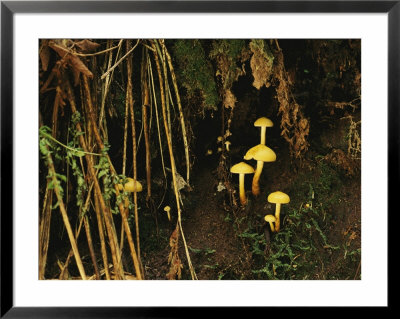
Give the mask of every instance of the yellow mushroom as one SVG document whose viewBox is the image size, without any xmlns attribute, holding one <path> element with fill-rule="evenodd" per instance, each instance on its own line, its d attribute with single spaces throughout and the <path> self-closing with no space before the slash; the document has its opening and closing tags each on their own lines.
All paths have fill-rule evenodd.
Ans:
<svg viewBox="0 0 400 319">
<path fill-rule="evenodd" d="M 278 191 L 277 191 L 270 194 L 269 194 L 268 198 L 268 202 L 277 204 L 276 205 L 275 217 L 276 219 L 276 225 L 275 229 L 277 233 L 280 229 L 280 214 L 281 204 L 285 204 L 290 202 L 290 197 L 286 194 L 282 192 Z"/>
<path fill-rule="evenodd" d="M 276 219 L 274 215 L 269 215 L 271 214 L 264 216 L 265 221 L 269 223 L 270 227 L 272 232 L 275 232 L 274 224 L 272 223 L 276 222 Z"/>
<path fill-rule="evenodd" d="M 118 188 L 120 191 L 129 192 L 127 193 L 137 192 L 141 192 L 143 188 L 142 187 L 141 183 L 138 181 L 135 183 L 134 179 L 130 178 L 127 178 L 127 182 L 126 182 L 123 187 L 122 184 L 118 184 Z M 125 197 L 124 203 L 126 208 L 129 206 L 129 201 L 128 197 Z"/>
<path fill-rule="evenodd" d="M 168 220 L 171 221 L 170 210 L 171 210 L 170 206 L 165 206 L 164 210 L 167 214 Z"/>
<path fill-rule="evenodd" d="M 271 127 L 273 126 L 273 122 L 269 119 L 265 117 L 261 117 L 254 122 L 254 126 L 256 127 L 260 127 L 261 129 L 261 139 L 260 144 L 261 144 L 265 145 L 266 135 L 266 129 L 267 127 Z"/>
<path fill-rule="evenodd" d="M 226 147 L 227 152 L 228 151 L 229 152 L 230 151 L 229 147 L 231 144 L 231 142 L 229 141 L 227 141 L 224 143 Z"/>
<path fill-rule="evenodd" d="M 246 205 L 247 201 L 244 185 L 244 175 L 254 173 L 254 168 L 251 166 L 243 162 L 241 162 L 231 167 L 230 172 L 235 174 L 239 174 L 239 193 L 240 201 L 242 205 Z"/>
<path fill-rule="evenodd" d="M 258 196 L 260 193 L 259 180 L 263 168 L 264 162 L 272 162 L 276 160 L 276 155 L 274 151 L 268 147 L 262 144 L 259 144 L 248 151 L 244 157 L 245 160 L 249 160 L 253 159 L 257 161 L 257 164 L 255 172 L 252 183 L 252 191 L 253 195 Z"/>
</svg>

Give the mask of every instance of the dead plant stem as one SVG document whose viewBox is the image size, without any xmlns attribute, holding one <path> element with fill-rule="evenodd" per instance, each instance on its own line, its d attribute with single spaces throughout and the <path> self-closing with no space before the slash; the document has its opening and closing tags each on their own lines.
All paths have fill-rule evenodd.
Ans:
<svg viewBox="0 0 400 319">
<path fill-rule="evenodd" d="M 50 233 L 50 224 L 52 212 L 51 205 L 53 196 L 53 191 L 48 188 L 49 181 L 47 181 L 45 194 L 43 202 L 43 207 L 40 221 L 39 236 L 39 279 L 44 281 L 45 277 L 45 271 L 46 267 Z"/>
<path fill-rule="evenodd" d="M 94 167 L 92 155 L 86 154 L 85 156 L 87 163 L 88 170 L 91 178 L 94 183 L 95 192 L 95 196 L 99 199 L 100 209 L 103 213 L 109 239 L 110 246 L 113 262 L 115 266 L 117 278 L 123 278 L 123 269 L 120 267 L 117 268 L 119 258 L 118 257 L 119 251 L 118 246 L 118 242 L 116 242 L 116 236 L 112 226 L 113 222 L 110 210 L 106 205 L 101 190 Z M 89 115 L 89 119 L 92 123 L 93 128 L 95 127 L 95 123 L 93 123 L 92 109 L 91 106 L 90 93 L 87 78 L 83 75 L 83 81 L 86 92 L 88 110 Z M 67 80 L 67 85 L 68 93 L 70 100 L 70 105 L 73 113 L 76 113 L 77 111 L 71 87 Z M 82 135 L 79 136 L 81 145 L 84 151 L 87 152 L 87 147 L 84 139 Z M 81 126 L 78 122 L 76 125 L 78 132 L 82 132 Z M 100 148 L 104 147 L 103 143 L 101 142 Z M 98 136 L 95 134 L 96 138 Z M 95 132 L 98 134 L 98 131 Z"/>
<path fill-rule="evenodd" d="M 149 201 L 151 197 L 151 170 L 150 143 L 149 136 L 148 115 L 147 110 L 150 106 L 150 96 L 147 78 L 148 77 L 147 72 L 147 50 L 146 53 L 146 57 L 142 61 L 142 92 L 143 96 L 142 105 L 143 123 L 144 127 L 145 149 L 146 153 L 146 171 L 147 189 L 147 193 L 146 200 Z"/>
<path fill-rule="evenodd" d="M 139 220 L 138 214 L 137 201 L 137 192 L 133 192 L 134 202 L 134 213 L 135 219 L 136 241 L 137 249 L 135 250 L 129 226 L 126 215 L 126 210 L 124 209 L 120 212 L 125 216 L 124 218 L 125 230 L 127 234 L 129 233 L 130 238 L 128 237 L 129 242 L 131 250 L 131 254 L 134 259 L 134 263 L 138 278 L 141 279 L 144 274 L 141 261 L 140 252 Z M 126 99 L 127 99 L 130 112 L 131 121 L 132 139 L 133 163 L 133 174 L 134 184 L 137 180 L 137 169 L 136 154 L 137 150 L 136 141 L 136 135 L 134 115 L 132 91 L 133 87 L 132 82 L 132 60 L 131 55 L 127 60 L 127 92 Z M 131 51 L 130 47 L 131 43 L 129 40 L 127 43 L 127 52 Z M 136 47 L 138 41 L 135 46 Z"/>
<path fill-rule="evenodd" d="M 186 128 L 183 114 L 181 102 L 178 87 L 173 65 L 171 59 L 171 57 L 165 45 L 165 44 L 164 40 L 160 40 L 160 43 L 167 58 L 169 68 L 174 88 L 178 107 L 182 133 L 185 151 L 186 164 L 187 172 L 187 178 L 186 182 L 190 185 L 190 171 L 189 152 L 189 148 L 187 139 Z"/>
<path fill-rule="evenodd" d="M 151 60 L 149 58 L 149 73 L 151 81 L 152 97 L 153 95 L 154 106 L 156 117 L 157 130 L 159 143 L 160 150 L 160 154 L 165 184 L 165 188 L 163 196 L 157 208 L 158 209 L 160 208 L 163 201 L 166 193 L 167 183 L 167 179 L 164 161 L 163 149 L 162 148 L 161 134 L 159 121 L 158 108 L 155 90 L 153 72 L 151 64 Z"/>
<path fill-rule="evenodd" d="M 76 262 L 79 272 L 83 280 L 86 280 L 86 276 L 84 268 L 82 263 L 77 245 L 74 236 L 68 217 L 58 185 L 58 181 L 56 177 L 56 173 L 54 165 L 51 154 L 46 145 L 47 152 L 47 161 L 48 167 L 54 186 L 54 192 L 56 195 L 59 205 L 59 207 L 63 220 L 71 245 Z"/>
<path fill-rule="evenodd" d="M 158 72 L 160 88 L 161 101 L 163 116 L 165 133 L 167 138 L 167 142 L 170 156 L 171 167 L 173 183 L 176 200 L 178 216 L 178 221 L 182 238 L 184 245 L 188 263 L 192 279 L 196 281 L 197 277 L 192 264 L 191 261 L 188 249 L 184 235 L 182 226 L 181 221 L 181 210 L 180 206 L 179 195 L 177 187 L 176 174 L 175 162 L 173 152 L 171 140 L 171 134 L 168 128 L 166 109 L 165 97 L 163 81 L 161 69 L 157 54 L 155 52 L 154 56 Z M 153 43 L 153 48 L 156 49 L 154 42 Z"/>
<path fill-rule="evenodd" d="M 119 48 L 119 45 L 118 45 L 111 47 L 107 49 L 93 53 L 87 53 L 87 54 L 75 52 L 74 55 L 86 57 L 93 56 L 95 56 L 103 54 L 116 49 L 117 48 Z"/>
<path fill-rule="evenodd" d="M 137 46 L 139 44 L 140 40 L 138 39 L 135 45 L 119 60 L 101 76 L 101 80 L 102 80 L 111 72 L 128 56 L 129 56 L 129 54 L 133 52 L 133 51 Z"/>
<path fill-rule="evenodd" d="M 88 217 L 86 215 L 83 217 L 84 221 L 84 225 L 87 239 L 88 245 L 89 250 L 93 265 L 97 280 L 100 280 L 100 275 L 98 267 L 94 250 L 92 238 L 90 230 L 90 226 L 88 221 Z"/>
</svg>

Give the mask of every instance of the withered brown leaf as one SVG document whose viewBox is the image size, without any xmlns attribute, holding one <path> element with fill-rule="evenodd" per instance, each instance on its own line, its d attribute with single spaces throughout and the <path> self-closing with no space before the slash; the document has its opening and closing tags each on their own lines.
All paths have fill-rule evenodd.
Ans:
<svg viewBox="0 0 400 319">
<path fill-rule="evenodd" d="M 43 71 L 47 71 L 50 57 L 50 51 L 48 45 L 48 40 L 43 40 L 42 44 L 40 48 L 39 56 L 42 64 L 42 69 Z"/>
<path fill-rule="evenodd" d="M 75 46 L 77 46 L 80 50 L 81 52 L 86 53 L 93 52 L 101 45 L 97 43 L 86 39 L 85 39 L 78 42 L 75 42 Z"/>
<path fill-rule="evenodd" d="M 226 89 L 224 93 L 223 104 L 225 108 L 231 108 L 233 109 L 237 100 L 236 98 L 230 89 Z"/>
<path fill-rule="evenodd" d="M 58 55 L 70 65 L 74 74 L 75 86 L 78 82 L 80 73 L 81 73 L 91 78 L 93 78 L 93 74 L 86 66 L 81 60 L 81 59 L 77 56 L 70 50 L 61 44 L 56 44 L 55 42 L 51 41 L 49 43 L 49 47 L 50 47 L 58 53 Z"/>
<path fill-rule="evenodd" d="M 178 247 L 179 233 L 178 224 L 177 226 L 173 232 L 170 237 L 170 242 L 169 242 L 171 249 L 168 259 L 168 263 L 170 263 L 170 267 L 169 271 L 166 276 L 168 280 L 172 280 L 176 279 L 176 276 L 179 280 L 181 277 L 181 270 L 183 267 L 180 258 L 178 254 Z"/>
</svg>

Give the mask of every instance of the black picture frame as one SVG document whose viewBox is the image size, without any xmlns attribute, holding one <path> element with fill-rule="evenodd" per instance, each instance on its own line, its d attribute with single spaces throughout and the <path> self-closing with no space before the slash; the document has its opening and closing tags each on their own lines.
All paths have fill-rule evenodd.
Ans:
<svg viewBox="0 0 400 319">
<path fill-rule="evenodd" d="M 15 307 L 13 296 L 13 220 L 12 216 L 13 208 L 13 99 L 13 23 L 14 13 L 124 13 L 128 12 L 147 13 L 242 13 L 255 13 L 259 12 L 272 13 L 388 13 L 388 155 L 388 203 L 389 211 L 396 208 L 395 200 L 398 196 L 399 178 L 399 139 L 400 71 L 400 0 L 394 1 L 1 1 L 1 184 L 0 239 L 1 246 L 0 281 L 1 287 L 0 318 L 130 318 L 141 317 L 190 317 L 194 315 L 226 315 L 226 308 L 207 308 L 199 309 L 171 307 L 154 308 L 138 307 L 50 307 Z M 248 309 L 243 308 L 234 310 L 236 315 L 250 314 Z M 300 315 L 306 309 L 290 307 Z M 387 218 L 391 220 L 389 213 Z M 388 236 L 388 248 L 390 243 Z M 390 297 L 388 303 L 390 309 Z M 389 222 L 388 226 L 394 224 Z"/>
</svg>

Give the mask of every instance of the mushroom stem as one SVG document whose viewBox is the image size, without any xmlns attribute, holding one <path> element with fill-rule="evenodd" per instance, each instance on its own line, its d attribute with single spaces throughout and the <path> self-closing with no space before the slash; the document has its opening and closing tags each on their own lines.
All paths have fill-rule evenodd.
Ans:
<svg viewBox="0 0 400 319">
<path fill-rule="evenodd" d="M 246 205 L 247 204 L 247 200 L 245 192 L 244 182 L 245 174 L 241 174 L 243 173 L 239 174 L 239 193 L 240 201 L 242 205 Z"/>
<path fill-rule="evenodd" d="M 276 205 L 275 218 L 276 216 L 276 232 L 278 232 L 280 228 L 280 213 L 281 205 L 282 204 L 278 203 Z"/>
<path fill-rule="evenodd" d="M 260 144 L 261 144 L 265 145 L 266 135 L 266 128 L 267 127 L 263 126 L 261 128 L 261 139 Z"/>
<path fill-rule="evenodd" d="M 171 221 L 170 210 L 171 208 L 168 206 L 167 205 L 164 209 L 164 210 L 167 214 L 168 220 Z"/>
<path fill-rule="evenodd" d="M 275 228 L 274 227 L 273 222 L 269 222 L 270 228 L 271 228 L 271 232 L 275 232 Z"/>
<path fill-rule="evenodd" d="M 260 193 L 259 181 L 261 173 L 263 168 L 264 162 L 262 161 L 257 161 L 256 171 L 255 171 L 252 183 L 252 192 L 254 196 L 258 196 Z"/>
</svg>

